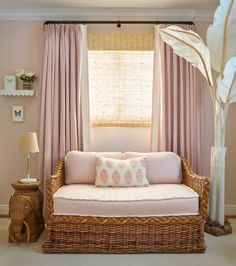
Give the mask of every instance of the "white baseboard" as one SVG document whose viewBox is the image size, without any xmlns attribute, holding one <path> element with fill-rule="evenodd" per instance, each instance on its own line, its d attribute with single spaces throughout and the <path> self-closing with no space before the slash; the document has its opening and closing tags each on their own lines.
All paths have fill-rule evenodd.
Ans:
<svg viewBox="0 0 236 266">
<path fill-rule="evenodd" d="M 225 205 L 225 215 L 236 215 L 236 205 Z"/>
<path fill-rule="evenodd" d="M 8 215 L 9 211 L 9 205 L 7 204 L 0 204 L 0 215 Z"/>
<path fill-rule="evenodd" d="M 236 205 L 225 205 L 225 215 L 236 215 Z M 9 205 L 7 204 L 0 204 L 0 215 L 8 215 L 9 211 Z"/>
</svg>

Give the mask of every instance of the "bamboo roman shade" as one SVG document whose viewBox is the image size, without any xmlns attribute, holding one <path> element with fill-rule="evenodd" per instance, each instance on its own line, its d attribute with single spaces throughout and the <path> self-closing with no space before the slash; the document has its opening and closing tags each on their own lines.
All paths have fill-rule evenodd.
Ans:
<svg viewBox="0 0 236 266">
<path fill-rule="evenodd" d="M 92 126 L 104 126 L 145 127 L 151 125 L 152 88 L 153 64 L 153 34 L 89 34 L 89 71 L 90 93 L 90 113 Z"/>
<path fill-rule="evenodd" d="M 94 33 L 88 35 L 88 46 L 89 50 L 100 50 L 105 51 L 103 50 L 116 51 L 152 51 L 153 49 L 153 37 L 154 35 L 150 33 L 146 34 L 98 34 Z"/>
</svg>

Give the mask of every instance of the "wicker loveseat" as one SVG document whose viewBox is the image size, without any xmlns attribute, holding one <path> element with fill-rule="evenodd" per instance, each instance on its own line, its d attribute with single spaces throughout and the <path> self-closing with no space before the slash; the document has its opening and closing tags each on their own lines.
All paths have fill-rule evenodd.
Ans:
<svg viewBox="0 0 236 266">
<path fill-rule="evenodd" d="M 198 213 L 193 215 L 179 215 L 135 217 L 134 216 L 126 217 L 105 217 L 90 215 L 87 216 L 70 214 L 66 215 L 55 212 L 54 196 L 65 184 L 65 159 L 63 158 L 58 163 L 54 174 L 48 177 L 46 181 L 45 231 L 45 241 L 43 247 L 44 253 L 71 253 L 75 252 L 86 253 L 155 253 L 159 252 L 174 253 L 204 252 L 206 247 L 204 237 L 204 226 L 207 215 L 209 191 L 209 181 L 208 177 L 199 176 L 192 171 L 188 162 L 183 158 L 181 158 L 181 181 L 185 186 L 198 193 Z"/>
</svg>

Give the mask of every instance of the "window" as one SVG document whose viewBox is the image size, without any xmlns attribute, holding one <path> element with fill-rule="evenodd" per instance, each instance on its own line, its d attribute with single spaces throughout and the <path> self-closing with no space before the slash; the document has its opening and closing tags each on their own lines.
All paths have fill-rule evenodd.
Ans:
<svg viewBox="0 0 236 266">
<path fill-rule="evenodd" d="M 152 46 L 153 40 L 151 34 L 136 35 L 125 35 L 117 35 L 108 35 L 96 37 L 96 41 L 89 39 L 89 73 L 90 95 L 90 113 L 92 126 L 106 126 L 145 127 L 151 125 L 152 87 L 153 65 L 153 53 Z"/>
</svg>

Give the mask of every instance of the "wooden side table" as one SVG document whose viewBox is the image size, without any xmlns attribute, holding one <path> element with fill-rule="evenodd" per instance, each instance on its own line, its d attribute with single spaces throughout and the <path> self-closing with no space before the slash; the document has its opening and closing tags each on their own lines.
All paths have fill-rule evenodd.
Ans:
<svg viewBox="0 0 236 266">
<path fill-rule="evenodd" d="M 24 242 L 35 242 L 38 238 L 44 228 L 44 224 L 42 212 L 43 200 L 43 196 L 39 188 L 41 183 L 40 181 L 33 183 L 21 183 L 17 181 L 17 182 L 12 183 L 12 187 L 15 189 L 15 193 L 13 195 L 10 200 L 9 207 L 9 214 L 11 221 L 9 228 L 9 242 L 19 243 Z"/>
</svg>

